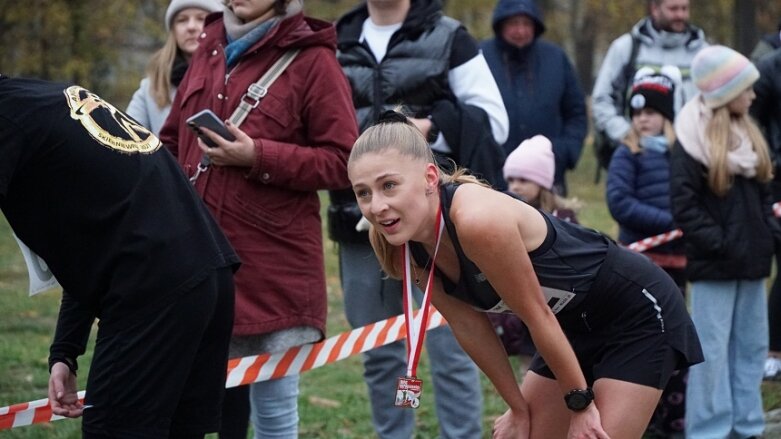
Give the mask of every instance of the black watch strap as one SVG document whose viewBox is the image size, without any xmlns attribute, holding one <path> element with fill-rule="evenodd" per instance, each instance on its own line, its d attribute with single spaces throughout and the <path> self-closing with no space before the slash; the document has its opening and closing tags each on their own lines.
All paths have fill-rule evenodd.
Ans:
<svg viewBox="0 0 781 439">
<path fill-rule="evenodd" d="M 585 389 L 574 389 L 567 393 L 564 398 L 568 409 L 575 411 L 581 411 L 586 409 L 591 404 L 595 397 L 592 388 L 589 387 Z"/>
</svg>

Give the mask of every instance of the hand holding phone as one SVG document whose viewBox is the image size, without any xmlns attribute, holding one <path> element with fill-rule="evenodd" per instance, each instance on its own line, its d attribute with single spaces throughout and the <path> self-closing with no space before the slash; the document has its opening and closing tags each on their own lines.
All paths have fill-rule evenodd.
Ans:
<svg viewBox="0 0 781 439">
<path fill-rule="evenodd" d="M 209 109 L 204 109 L 187 119 L 186 122 L 189 127 L 195 131 L 199 138 L 203 140 L 206 145 L 213 148 L 219 146 L 214 142 L 200 130 L 202 126 L 216 133 L 228 141 L 234 141 L 235 137 L 227 128 L 221 120 Z"/>
</svg>

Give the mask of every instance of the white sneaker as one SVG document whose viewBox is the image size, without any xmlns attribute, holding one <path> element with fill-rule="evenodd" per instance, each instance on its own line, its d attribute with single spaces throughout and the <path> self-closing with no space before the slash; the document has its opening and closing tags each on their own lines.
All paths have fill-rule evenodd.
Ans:
<svg viewBox="0 0 781 439">
<path fill-rule="evenodd" d="M 781 380 L 781 359 L 773 357 L 768 357 L 765 362 L 764 373 L 763 380 Z"/>
</svg>

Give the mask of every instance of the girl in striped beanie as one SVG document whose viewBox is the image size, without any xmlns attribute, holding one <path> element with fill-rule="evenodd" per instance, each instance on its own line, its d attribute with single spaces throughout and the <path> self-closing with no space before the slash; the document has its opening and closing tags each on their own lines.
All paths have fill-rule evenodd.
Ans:
<svg viewBox="0 0 781 439">
<path fill-rule="evenodd" d="M 760 77 L 758 71 L 746 57 L 726 46 L 711 46 L 700 51 L 691 62 L 692 79 L 700 92 L 682 108 L 674 124 L 678 143 L 672 150 L 670 191 L 674 219 L 683 232 L 687 258 L 687 274 L 691 284 L 691 315 L 701 339 L 706 362 L 691 367 L 687 386 L 685 430 L 687 438 L 744 437 L 759 437 L 764 431 L 763 410 L 760 388 L 768 349 L 768 325 L 765 281 L 769 275 L 774 251 L 781 249 L 781 230 L 772 213 L 769 183 L 773 173 L 767 144 L 758 127 L 747 114 L 755 95 L 751 85 Z"/>
</svg>

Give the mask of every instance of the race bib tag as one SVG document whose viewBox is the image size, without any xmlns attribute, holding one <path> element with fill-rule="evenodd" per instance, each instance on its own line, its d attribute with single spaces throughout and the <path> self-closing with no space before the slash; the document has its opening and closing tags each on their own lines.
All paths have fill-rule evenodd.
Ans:
<svg viewBox="0 0 781 439">
<path fill-rule="evenodd" d="M 401 408 L 410 408 L 417 409 L 420 405 L 420 398 L 422 391 L 422 380 L 412 377 L 399 377 L 397 383 L 397 388 L 395 402 L 395 406 Z"/>
</svg>

